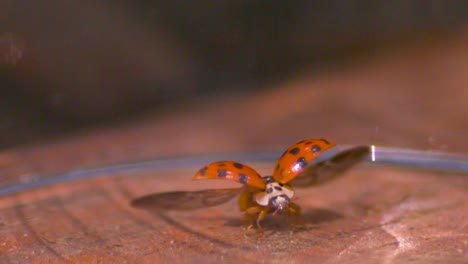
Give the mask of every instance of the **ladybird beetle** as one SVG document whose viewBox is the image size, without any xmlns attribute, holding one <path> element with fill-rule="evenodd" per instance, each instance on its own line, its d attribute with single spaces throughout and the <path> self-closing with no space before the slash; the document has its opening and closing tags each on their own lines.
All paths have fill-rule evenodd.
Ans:
<svg viewBox="0 0 468 264">
<path fill-rule="evenodd" d="M 195 191 L 180 191 L 150 194 L 133 200 L 130 205 L 138 208 L 168 210 L 185 210 L 198 209 L 218 205 L 226 202 L 239 195 L 238 204 L 240 211 L 244 212 L 246 218 L 254 220 L 259 231 L 263 231 L 260 223 L 269 212 L 275 213 L 294 214 L 297 223 L 300 216 L 301 210 L 299 206 L 290 200 L 295 196 L 292 186 L 301 187 L 314 186 L 331 180 L 361 160 L 369 154 L 369 146 L 359 146 L 343 151 L 328 159 L 315 164 L 310 163 L 319 155 L 336 145 L 324 139 L 307 139 L 290 146 L 282 155 L 276 163 L 272 176 L 262 176 L 252 168 L 244 164 L 232 161 L 218 161 L 203 167 L 194 175 L 193 179 L 224 179 L 234 181 L 244 185 L 240 188 L 218 189 Z"/>
</svg>

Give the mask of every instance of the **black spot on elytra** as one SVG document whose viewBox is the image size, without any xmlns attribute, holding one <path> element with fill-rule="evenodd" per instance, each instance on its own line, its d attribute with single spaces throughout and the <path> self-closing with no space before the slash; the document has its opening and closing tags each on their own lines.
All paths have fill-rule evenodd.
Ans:
<svg viewBox="0 0 468 264">
<path fill-rule="evenodd" d="M 284 171 L 284 168 L 280 170 L 280 175 L 283 175 Z"/>
<path fill-rule="evenodd" d="M 238 163 L 234 163 L 233 166 L 238 169 L 242 169 L 244 166 L 242 164 Z"/>
<path fill-rule="evenodd" d="M 278 191 L 282 191 L 282 188 L 277 186 L 275 186 L 274 189 Z"/>
<path fill-rule="evenodd" d="M 296 162 L 296 163 L 299 167 L 303 168 L 307 166 L 307 162 L 304 157 L 300 157 Z"/>
<path fill-rule="evenodd" d="M 321 150 L 320 146 L 316 145 L 314 145 L 310 148 L 312 152 L 316 153 L 321 151 Z"/>
<path fill-rule="evenodd" d="M 269 194 L 273 192 L 273 188 L 269 187 L 271 188 L 267 188 L 266 193 Z"/>
<path fill-rule="evenodd" d="M 245 174 L 241 173 L 238 174 L 239 178 L 239 182 L 243 184 L 247 183 L 248 179 L 248 178 Z"/>
<path fill-rule="evenodd" d="M 312 143 L 312 141 L 308 141 L 304 144 L 307 145 L 313 144 Z"/>
<path fill-rule="evenodd" d="M 227 165 L 224 163 L 220 163 L 219 162 L 218 167 L 224 167 Z"/>
<path fill-rule="evenodd" d="M 274 180 L 272 176 L 264 176 L 263 179 L 266 185 L 267 184 L 274 182 Z"/>
<path fill-rule="evenodd" d="M 322 139 L 320 140 L 329 145 L 331 143 L 325 139 Z"/>
<path fill-rule="evenodd" d="M 205 168 L 202 168 L 199 172 L 201 176 L 205 176 L 207 169 L 207 167 L 203 167 Z"/>
<path fill-rule="evenodd" d="M 289 151 L 289 153 L 295 155 L 299 153 L 300 151 L 301 150 L 297 147 L 294 148 Z"/>
<path fill-rule="evenodd" d="M 218 169 L 217 172 L 217 177 L 225 177 L 227 175 L 227 171 L 223 169 Z"/>
<path fill-rule="evenodd" d="M 280 169 L 280 165 L 278 163 L 275 168 L 275 171 L 278 171 Z"/>
</svg>

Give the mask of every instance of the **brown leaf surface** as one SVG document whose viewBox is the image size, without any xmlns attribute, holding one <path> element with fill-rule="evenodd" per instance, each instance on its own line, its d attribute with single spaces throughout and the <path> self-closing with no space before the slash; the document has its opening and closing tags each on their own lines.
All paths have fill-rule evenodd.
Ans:
<svg viewBox="0 0 468 264">
<path fill-rule="evenodd" d="M 234 201 L 221 206 L 188 212 L 168 212 L 138 210 L 129 206 L 130 199 L 154 192 L 226 187 L 228 183 L 208 181 L 191 182 L 190 178 L 203 164 L 192 166 L 171 166 L 166 170 L 126 173 L 112 173 L 25 191 L 0 198 L 0 262 L 75 263 L 179 263 L 258 262 L 281 263 L 466 263 L 468 259 L 468 182 L 465 175 L 446 174 L 379 167 L 366 164 L 348 172 L 346 176 L 321 187 L 298 190 L 296 202 L 302 206 L 304 226 L 293 228 L 283 216 L 267 217 L 264 223 L 266 233 L 264 237 L 246 234 Z M 253 93 L 245 97 L 220 98 L 201 104 L 195 101 L 191 112 L 182 112 L 158 119 L 152 118 L 114 128 L 81 135 L 48 145 L 13 150 L 0 153 L 0 185 L 5 186 L 19 181 L 29 182 L 41 179 L 41 175 L 94 166 L 165 156 L 253 150 L 257 149 L 278 150 L 302 138 L 323 137 L 339 143 L 387 145 L 412 148 L 444 150 L 467 153 L 468 79 L 468 42 L 465 37 L 423 47 L 413 47 L 355 65 L 350 69 L 297 79 L 266 93 Z M 249 164 L 268 174 L 274 164 Z"/>
</svg>

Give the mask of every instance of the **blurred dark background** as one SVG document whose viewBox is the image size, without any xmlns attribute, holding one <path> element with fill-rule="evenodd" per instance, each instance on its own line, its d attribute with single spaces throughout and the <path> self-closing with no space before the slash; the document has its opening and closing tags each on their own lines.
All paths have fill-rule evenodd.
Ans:
<svg viewBox="0 0 468 264">
<path fill-rule="evenodd" d="M 106 126 L 138 117 L 147 113 L 165 113 L 184 109 L 186 102 L 203 102 L 204 97 L 248 93 L 255 89 L 268 89 L 266 84 L 286 79 L 303 69 L 318 70 L 339 68 L 353 61 L 405 43 L 443 39 L 444 35 L 467 30 L 468 17 L 468 1 L 365 1 L 296 1 L 292 2 L 252 0 L 246 1 L 64 1 L 55 0 L 33 1 L 2 0 L 0 4 L 0 149 L 54 139 L 81 129 Z"/>
</svg>

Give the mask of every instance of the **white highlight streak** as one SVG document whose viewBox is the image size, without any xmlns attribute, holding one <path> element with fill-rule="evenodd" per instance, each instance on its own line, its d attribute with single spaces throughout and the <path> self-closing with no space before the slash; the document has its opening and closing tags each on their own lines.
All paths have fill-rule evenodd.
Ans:
<svg viewBox="0 0 468 264">
<path fill-rule="evenodd" d="M 376 158 L 375 151 L 375 145 L 371 145 L 371 158 L 372 162 L 375 162 L 376 160 L 375 156 Z"/>
</svg>

